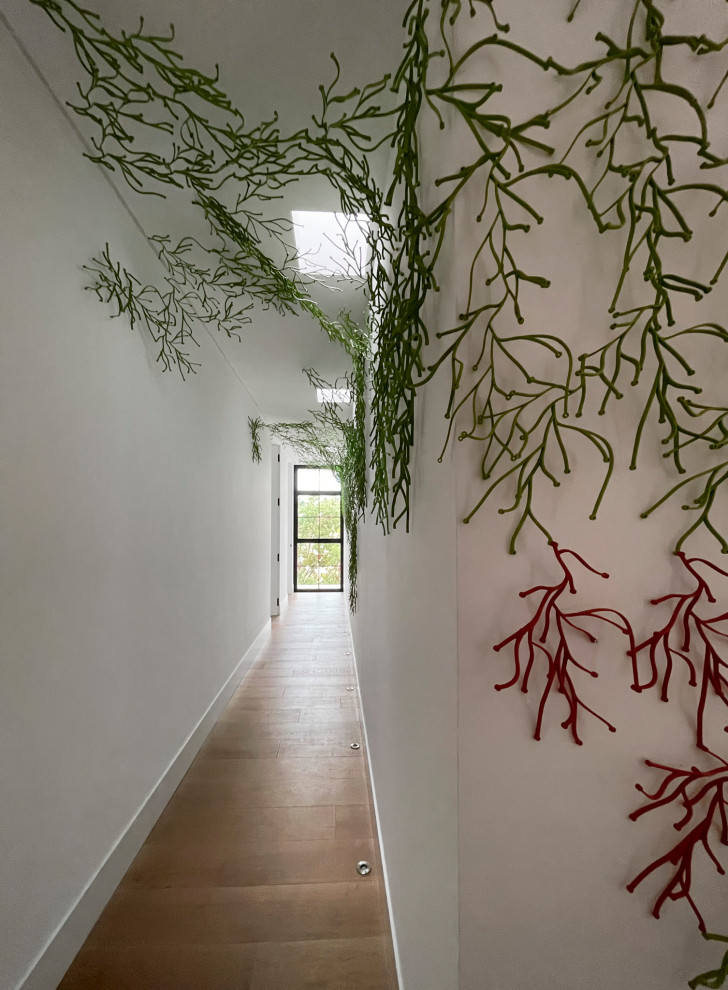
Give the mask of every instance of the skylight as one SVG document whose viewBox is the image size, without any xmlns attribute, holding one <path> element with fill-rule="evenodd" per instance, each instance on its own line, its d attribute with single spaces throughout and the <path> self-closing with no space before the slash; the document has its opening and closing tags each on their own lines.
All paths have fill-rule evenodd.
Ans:
<svg viewBox="0 0 728 990">
<path fill-rule="evenodd" d="M 327 388 L 316 388 L 317 400 L 320 404 L 326 402 L 340 404 L 349 404 L 351 401 L 351 393 L 349 389 Z"/>
<path fill-rule="evenodd" d="M 342 213 L 315 211 L 292 211 L 296 245 L 299 256 L 299 268 L 304 273 L 328 277 L 339 276 L 360 279 L 363 275 L 368 259 L 366 236 L 368 228 L 368 218 L 365 214 L 347 215 Z"/>
</svg>

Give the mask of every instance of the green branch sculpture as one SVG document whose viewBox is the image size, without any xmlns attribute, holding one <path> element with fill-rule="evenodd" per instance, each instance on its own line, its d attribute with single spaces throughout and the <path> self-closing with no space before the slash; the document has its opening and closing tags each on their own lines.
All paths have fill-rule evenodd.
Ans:
<svg viewBox="0 0 728 990">
<path fill-rule="evenodd" d="M 689 507 L 698 512 L 677 545 L 702 525 L 728 550 L 711 513 L 727 473 L 724 465 L 691 471 L 684 460 L 695 449 L 719 450 L 728 438 L 728 406 L 705 402 L 688 346 L 699 340 L 728 343 L 727 329 L 712 321 L 676 327 L 675 300 L 703 301 L 726 268 L 728 251 L 702 279 L 666 268 L 664 246 L 694 246 L 697 232 L 680 206 L 685 197 L 703 196 L 713 217 L 728 195 L 719 181 L 680 175 L 673 149 L 692 150 L 698 168 L 716 174 L 726 160 L 712 150 L 707 112 L 715 105 L 727 73 L 705 108 L 680 81 L 666 78 L 663 53 L 678 48 L 702 58 L 722 52 L 728 42 L 699 35 L 670 35 L 655 0 L 633 0 L 622 40 L 597 33 L 602 54 L 570 66 L 521 46 L 487 0 L 414 0 L 406 11 L 402 60 L 392 73 L 358 90 L 340 91 L 340 63 L 308 128 L 284 136 L 275 119 L 250 126 L 220 86 L 219 76 L 188 67 L 172 46 L 174 37 L 137 30 L 112 36 L 94 14 L 71 0 L 33 0 L 70 36 L 85 74 L 74 109 L 93 126 L 94 161 L 119 172 L 135 191 L 162 196 L 169 187 L 184 189 L 210 224 L 210 244 L 186 238 L 175 248 L 162 236 L 154 242 L 167 273 L 163 289 L 144 285 L 104 253 L 95 260 L 95 290 L 153 333 L 163 366 L 195 371 L 187 349 L 195 319 L 233 335 L 248 321 L 250 302 L 314 316 L 330 338 L 355 354 L 366 335 L 325 314 L 311 299 L 286 240 L 286 222 L 266 219 L 259 208 L 304 175 L 324 175 L 338 191 L 343 212 L 370 217 L 367 292 L 376 346 L 368 366 L 372 511 L 385 529 L 408 522 L 415 406 L 420 388 L 449 368 L 446 444 L 452 435 L 479 445 L 484 492 L 465 521 L 498 491 L 512 493 L 500 511 L 514 514 L 511 553 L 527 521 L 551 537 L 538 507 L 540 487 L 570 473 L 574 443 L 590 447 L 605 466 L 591 516 L 595 518 L 615 466 L 614 446 L 603 431 L 574 422 L 591 410 L 600 413 L 649 375 L 651 383 L 633 437 L 630 466 L 635 467 L 650 417 L 666 427 L 664 455 L 685 478 L 644 512 L 648 515 L 685 485 L 703 486 Z M 520 329 L 530 321 L 522 300 L 524 285 L 548 290 L 548 280 L 518 264 L 516 241 L 544 224 L 535 196 L 542 176 L 568 182 L 599 233 L 621 238 L 623 259 L 610 308 L 610 337 L 596 348 L 576 355 L 569 344 L 549 331 Z M 424 317 L 426 301 L 438 286 L 438 263 L 455 204 L 479 186 L 482 198 L 474 223 L 483 229 L 471 260 L 467 305 L 456 326 L 431 332 Z M 488 109 L 494 95 L 508 95 L 502 79 L 477 79 L 489 51 L 498 49 L 572 86 L 564 97 L 523 121 Z M 473 139 L 473 159 L 423 191 L 421 126 L 427 114 L 445 129 L 446 114 Z M 450 35 L 465 9 L 473 17 L 479 5 L 489 12 L 495 30 L 455 56 Z M 688 111 L 693 129 L 661 128 L 650 109 L 655 94 Z M 393 147 L 393 173 L 384 189 L 371 176 L 366 154 L 384 143 Z M 559 150 L 541 137 L 566 111 L 579 122 Z M 651 295 L 637 306 L 619 307 L 632 283 L 647 284 Z M 587 97 L 611 86 L 604 108 L 595 114 Z"/>
<path fill-rule="evenodd" d="M 712 990 L 723 987 L 728 979 L 728 951 L 726 951 L 721 964 L 718 969 L 706 972 L 697 976 L 688 982 L 688 986 L 693 990 L 699 987 L 713 988 Z M 728 942 L 728 936 L 704 932 L 703 937 L 707 940 L 711 940 L 723 942 Z"/>
<path fill-rule="evenodd" d="M 260 464 L 262 461 L 262 431 L 265 425 L 263 420 L 259 417 L 248 417 L 248 422 L 251 438 L 251 457 L 254 463 Z"/>
</svg>

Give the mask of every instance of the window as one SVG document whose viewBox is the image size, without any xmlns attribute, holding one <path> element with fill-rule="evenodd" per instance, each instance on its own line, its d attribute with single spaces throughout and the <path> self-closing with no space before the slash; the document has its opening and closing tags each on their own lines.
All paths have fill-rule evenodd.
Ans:
<svg viewBox="0 0 728 990">
<path fill-rule="evenodd" d="M 294 591 L 339 591 L 343 590 L 342 577 L 343 537 L 340 484 L 331 470 L 296 465 L 294 471 Z"/>
<path fill-rule="evenodd" d="M 369 227 L 369 218 L 363 214 L 349 215 L 342 213 L 315 211 L 291 211 L 300 271 L 305 273 L 327 277 L 338 276 L 362 278 L 368 262 L 367 234 Z"/>
</svg>

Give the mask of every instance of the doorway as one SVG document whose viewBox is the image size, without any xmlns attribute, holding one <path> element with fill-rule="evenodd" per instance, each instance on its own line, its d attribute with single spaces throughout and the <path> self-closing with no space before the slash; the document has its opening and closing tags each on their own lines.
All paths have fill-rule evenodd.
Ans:
<svg viewBox="0 0 728 990">
<path fill-rule="evenodd" d="M 343 588 L 343 523 L 341 505 L 341 485 L 331 470 L 296 464 L 294 468 L 294 591 L 299 592 L 341 592 Z"/>
</svg>

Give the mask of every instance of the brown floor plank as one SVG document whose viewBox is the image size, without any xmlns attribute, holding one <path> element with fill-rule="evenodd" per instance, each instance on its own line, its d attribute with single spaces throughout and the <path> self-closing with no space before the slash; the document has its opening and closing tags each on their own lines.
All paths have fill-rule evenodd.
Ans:
<svg viewBox="0 0 728 990">
<path fill-rule="evenodd" d="M 172 798 L 171 804 L 175 810 L 185 809 L 189 811 L 197 804 L 202 807 L 215 807 L 219 814 L 245 806 L 253 808 L 327 805 L 339 803 L 356 804 L 367 803 L 368 797 L 365 781 L 360 778 L 328 779 L 314 777 L 298 779 L 283 779 L 251 783 L 247 785 L 236 780 L 224 781 L 201 781 L 194 783 L 184 784 Z M 347 760 L 349 764 L 356 762 Z"/>
<path fill-rule="evenodd" d="M 361 839 L 373 835 L 373 816 L 369 805 L 345 805 L 335 807 L 335 828 L 336 838 Z"/>
<path fill-rule="evenodd" d="M 281 740 L 278 752 L 279 758 L 293 758 L 308 759 L 318 757 L 338 757 L 350 759 L 362 759 L 362 750 L 354 751 L 350 749 L 350 742 L 357 741 L 350 733 L 346 738 L 334 743 L 326 741 Z"/>
<path fill-rule="evenodd" d="M 284 674 L 288 677 L 292 677 L 345 676 L 350 677 L 354 676 L 354 668 L 352 663 L 345 663 L 302 661 L 291 661 L 287 662 L 273 661 L 266 661 L 255 668 L 267 677 L 277 673 Z"/>
<path fill-rule="evenodd" d="M 383 938 L 349 939 L 312 941 L 259 946 L 251 990 L 344 990 L 383 990 L 387 987 L 386 952 Z"/>
<path fill-rule="evenodd" d="M 352 705 L 343 709 L 340 705 L 338 709 L 326 708 L 321 709 L 317 708 L 305 708 L 300 710 L 300 717 L 298 721 L 305 723 L 312 722 L 346 723 L 356 727 L 360 726 L 358 706 Z"/>
<path fill-rule="evenodd" d="M 234 702 L 238 699 L 242 700 L 245 698 L 284 698 L 286 691 L 286 683 L 266 684 L 254 683 L 246 683 L 244 688 L 238 688 L 230 701 Z"/>
<path fill-rule="evenodd" d="M 291 708 L 300 709 L 303 703 L 309 708 L 336 708 L 341 706 L 342 695 L 338 693 L 332 696 L 291 699 L 282 694 L 278 697 L 263 697 L 242 695 L 233 699 L 227 709 L 228 715 L 247 710 L 265 710 L 276 709 L 281 710 Z"/>
<path fill-rule="evenodd" d="M 112 898 L 87 941 L 87 945 L 96 947 L 166 945 L 226 945 L 268 941 L 294 941 L 310 939 L 367 937 L 382 934 L 379 882 L 367 877 L 344 883 L 274 885 L 255 887 L 222 887 L 200 888 L 120 889 Z"/>
<path fill-rule="evenodd" d="M 200 750 L 200 756 L 219 759 L 224 758 L 253 759 L 276 757 L 279 751 L 280 739 L 277 735 L 268 739 L 264 738 L 231 739 L 219 738 L 209 739 Z"/>
<path fill-rule="evenodd" d="M 353 684 L 353 677 L 350 682 L 339 685 L 316 685 L 312 684 L 300 685 L 293 680 L 288 682 L 283 689 L 283 696 L 285 700 L 298 700 L 307 702 L 314 699 L 331 698 L 339 699 L 347 694 L 346 688 Z"/>
<path fill-rule="evenodd" d="M 150 835 L 148 842 L 163 842 L 167 845 L 206 842 L 210 844 L 265 840 L 280 841 L 307 841 L 336 838 L 337 824 L 337 810 L 334 806 L 242 808 L 221 815 L 201 809 L 194 809 L 178 814 L 166 813 L 160 820 Z"/>
<path fill-rule="evenodd" d="M 244 945 L 205 947 L 196 946 L 109 948 L 84 948 L 58 990 L 204 990 L 250 990 L 258 947 L 254 944 Z"/>
<path fill-rule="evenodd" d="M 219 723 L 208 738 L 206 746 L 220 743 L 276 741 L 293 741 L 297 740 L 309 742 L 355 740 L 361 736 L 360 725 L 356 723 L 357 731 L 352 735 L 347 726 L 303 723 L 299 722 L 295 723 L 285 723 L 242 725 L 235 722 Z"/>
<path fill-rule="evenodd" d="M 281 709 L 277 709 L 252 710 L 248 710 L 245 715 L 245 721 L 251 725 L 258 723 L 291 722 L 298 722 L 300 719 L 300 709 L 293 708 Z M 235 722 L 239 720 L 241 716 L 240 711 L 229 711 L 227 708 L 221 717 L 221 722 Z"/>
<path fill-rule="evenodd" d="M 371 839 L 354 839 L 347 837 L 336 839 L 287 841 L 271 838 L 260 838 L 254 842 L 191 842 L 170 844 L 163 841 L 147 842 L 124 879 L 122 886 L 135 888 L 223 886 L 241 887 L 280 884 L 316 884 L 351 881 L 357 879 L 356 864 L 361 859 L 371 861 L 375 855 Z"/>
<path fill-rule="evenodd" d="M 238 762 L 222 759 L 206 758 L 200 755 L 195 761 L 177 793 L 181 792 L 184 787 L 191 785 L 233 781 L 244 786 L 255 783 L 294 783 L 300 780 L 313 778 L 327 780 L 364 776 L 364 768 L 351 765 L 350 761 L 335 757 L 317 758 L 306 761 L 275 758 L 263 758 L 253 761 L 246 760 Z"/>
</svg>

